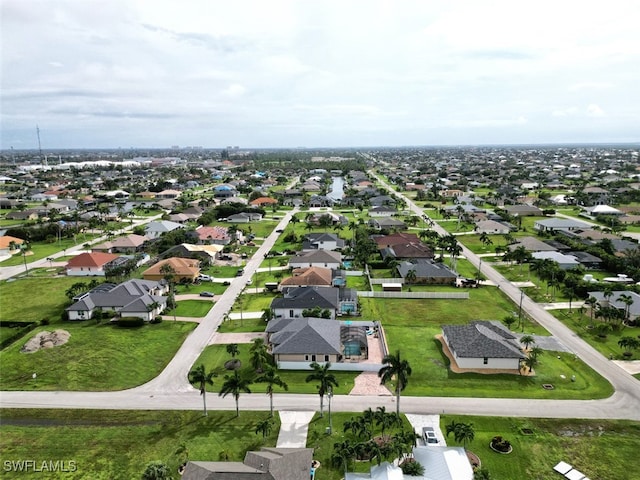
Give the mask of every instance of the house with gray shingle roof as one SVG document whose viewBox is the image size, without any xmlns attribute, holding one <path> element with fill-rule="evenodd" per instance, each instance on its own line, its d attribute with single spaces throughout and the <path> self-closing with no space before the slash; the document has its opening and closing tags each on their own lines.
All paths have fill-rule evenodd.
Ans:
<svg viewBox="0 0 640 480">
<path fill-rule="evenodd" d="M 181 478 L 185 480 L 309 480 L 311 466 L 313 459 L 313 449 L 307 448 L 276 448 L 262 447 L 260 451 L 248 451 L 243 462 L 237 462 L 223 461 L 219 462 L 201 461 L 188 461 Z"/>
<path fill-rule="evenodd" d="M 270 321 L 266 329 L 268 336 L 267 342 L 276 362 L 287 361 L 316 362 L 339 362 L 342 358 L 342 347 L 340 335 L 340 322 L 335 320 L 309 317 L 304 318 L 277 318 Z"/>
<path fill-rule="evenodd" d="M 440 263 L 428 261 L 419 261 L 415 262 L 401 262 L 397 267 L 398 272 L 403 279 L 407 276 L 408 272 L 412 270 L 415 271 L 416 277 L 414 283 L 430 284 L 447 285 L 451 285 L 455 284 L 458 275 L 449 269 L 444 263 Z"/>
<path fill-rule="evenodd" d="M 166 308 L 167 297 L 163 295 L 168 292 L 168 285 L 164 282 L 136 279 L 132 279 L 118 285 L 110 284 L 102 284 L 85 294 L 75 298 L 76 302 L 66 309 L 69 320 L 90 320 L 97 310 L 112 311 L 124 317 L 138 317 L 148 321 L 152 320 L 162 311 Z"/>
<path fill-rule="evenodd" d="M 520 361 L 524 356 L 516 337 L 499 322 L 491 321 L 474 321 L 466 325 L 442 325 L 443 340 L 446 344 L 458 366 L 464 369 L 498 369 L 519 370 Z"/>
<path fill-rule="evenodd" d="M 271 309 L 276 317 L 283 318 L 298 318 L 302 317 L 305 310 L 310 310 L 317 307 L 330 312 L 330 318 L 334 319 L 337 315 L 357 313 L 357 294 L 355 290 L 347 288 L 327 287 L 307 286 L 305 287 L 295 287 L 284 290 L 284 297 L 274 299 L 271 304 Z"/>
</svg>

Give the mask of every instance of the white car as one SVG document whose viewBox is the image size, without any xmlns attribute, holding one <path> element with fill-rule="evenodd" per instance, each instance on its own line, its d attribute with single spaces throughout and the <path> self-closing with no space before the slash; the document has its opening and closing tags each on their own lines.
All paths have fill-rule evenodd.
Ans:
<svg viewBox="0 0 640 480">
<path fill-rule="evenodd" d="M 422 431 L 424 440 L 426 445 L 433 444 L 438 444 L 439 442 L 435 433 L 434 429 L 431 427 L 423 427 Z"/>
<path fill-rule="evenodd" d="M 198 274 L 197 280 L 202 281 L 211 281 L 213 280 L 211 276 L 210 275 L 200 274 L 199 276 Z"/>
</svg>

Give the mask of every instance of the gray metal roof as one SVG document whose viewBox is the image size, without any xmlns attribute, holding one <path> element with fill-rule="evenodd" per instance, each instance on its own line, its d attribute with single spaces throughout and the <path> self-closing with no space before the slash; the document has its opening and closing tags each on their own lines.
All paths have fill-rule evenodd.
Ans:
<svg viewBox="0 0 640 480">
<path fill-rule="evenodd" d="M 341 326 L 340 321 L 310 317 L 292 319 L 278 322 L 279 330 L 274 330 L 270 323 L 269 331 L 273 332 L 269 340 L 273 347 L 273 354 L 341 354 L 341 346 L 340 334 Z"/>
</svg>

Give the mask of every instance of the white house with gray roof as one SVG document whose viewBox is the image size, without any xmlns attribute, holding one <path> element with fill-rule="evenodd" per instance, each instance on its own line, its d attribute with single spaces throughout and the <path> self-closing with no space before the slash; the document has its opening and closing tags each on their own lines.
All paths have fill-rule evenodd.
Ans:
<svg viewBox="0 0 640 480">
<path fill-rule="evenodd" d="M 534 230 L 542 232 L 569 231 L 571 231 L 592 228 L 589 224 L 577 220 L 562 218 L 549 218 L 535 221 L 534 224 Z"/>
<path fill-rule="evenodd" d="M 168 292 L 168 285 L 164 282 L 136 279 L 132 279 L 120 284 L 105 283 L 78 297 L 76 302 L 66 309 L 69 320 L 86 320 L 91 319 L 95 312 L 100 309 L 104 311 L 111 311 L 123 317 L 138 317 L 150 322 L 166 308 L 167 297 L 163 295 Z"/>
<path fill-rule="evenodd" d="M 491 321 L 474 321 L 466 325 L 442 325 L 443 339 L 444 340 L 458 366 L 463 369 L 498 369 L 519 370 L 521 360 L 524 356 L 516 337 L 499 322 Z"/>
</svg>

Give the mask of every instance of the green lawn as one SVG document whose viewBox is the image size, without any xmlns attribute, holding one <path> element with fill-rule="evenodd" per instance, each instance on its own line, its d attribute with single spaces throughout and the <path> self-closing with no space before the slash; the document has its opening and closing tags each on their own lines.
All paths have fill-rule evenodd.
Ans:
<svg viewBox="0 0 640 480">
<path fill-rule="evenodd" d="M 262 319 L 245 319 L 241 320 L 231 320 L 221 323 L 218 329 L 218 332 L 223 333 L 258 332 L 264 332 L 266 324 Z"/>
<path fill-rule="evenodd" d="M 210 310 L 213 306 L 214 302 L 207 300 L 182 300 L 177 302 L 177 306 L 175 311 L 171 311 L 165 316 L 168 317 L 174 315 L 181 317 L 204 317 Z"/>
<path fill-rule="evenodd" d="M 207 268 L 201 270 L 201 273 L 210 275 L 216 278 L 231 278 L 236 276 L 236 273 L 240 267 L 236 266 L 214 265 Z"/>
<path fill-rule="evenodd" d="M 0 362 L 2 369 L 0 380 L 0 389 L 5 390 L 120 390 L 140 385 L 157 376 L 171 359 L 186 337 L 197 325 L 190 322 L 175 322 L 166 320 L 159 324 L 150 324 L 137 328 L 123 328 L 108 324 L 97 325 L 95 321 L 71 322 L 37 328 L 0 352 Z M 38 331 L 64 329 L 70 333 L 70 340 L 64 345 L 28 354 L 20 352 L 21 347 Z M 37 373 L 37 383 L 32 380 L 33 372 Z"/>
<path fill-rule="evenodd" d="M 68 302 L 65 292 L 69 287 L 75 283 L 83 281 L 83 279 L 66 277 L 52 278 L 41 277 L 37 278 L 29 277 L 22 277 L 11 281 L 4 281 L 0 283 L 0 320 L 25 321 L 38 321 L 44 318 L 48 318 L 53 322 L 58 320 Z"/>
<path fill-rule="evenodd" d="M 248 312 L 255 312 L 263 310 L 270 307 L 272 301 L 277 295 L 267 292 L 262 292 L 260 293 L 246 293 L 238 297 L 231 311 L 235 313 L 240 313 L 241 311 Z M 255 286 L 246 286 L 246 292 L 251 292 L 253 287 L 255 292 Z"/>
<path fill-rule="evenodd" d="M 217 461 L 227 454 L 230 461 L 242 461 L 247 450 L 259 450 L 261 446 L 275 446 L 280 424 L 277 414 L 271 433 L 265 438 L 255 432 L 257 424 L 268 417 L 268 412 L 241 411 L 238 419 L 233 412 L 210 412 L 205 418 L 200 411 L 164 411 L 22 410 L 1 410 L 2 422 L 0 440 L 0 449 L 4 460 L 15 460 L 26 459 L 75 461 L 78 470 L 72 474 L 62 474 L 54 478 L 96 480 L 124 480 L 139 479 L 148 463 L 155 460 L 161 460 L 169 466 L 174 479 L 179 478 L 177 468 L 185 460 L 177 451 L 182 443 L 187 449 L 189 458 L 193 460 Z M 18 478 L 53 478 L 41 473 L 20 474 Z"/>
<path fill-rule="evenodd" d="M 513 305 L 494 289 L 482 288 L 469 290 L 470 300 L 441 300 L 360 299 L 364 319 L 381 320 L 387 337 L 389 349 L 393 351 L 400 349 L 412 366 L 413 374 L 405 391 L 406 395 L 425 396 L 468 396 L 471 390 L 476 397 L 575 398 L 602 398 L 610 395 L 613 391 L 610 385 L 579 359 L 574 359 L 572 355 L 547 352 L 542 355 L 534 377 L 504 374 L 484 375 L 470 373 L 458 374 L 448 371 L 448 360 L 435 336 L 441 333 L 441 324 L 461 324 L 480 319 L 491 320 L 500 320 L 513 311 Z M 543 334 L 547 332 L 540 326 L 526 321 L 524 328 L 525 332 Z M 542 383 L 552 383 L 556 388 L 550 391 L 541 388 Z M 576 376 L 576 382 L 569 381 L 572 375 Z"/>
<path fill-rule="evenodd" d="M 196 294 L 205 291 L 211 292 L 217 295 L 223 294 L 226 290 L 228 286 L 223 285 L 222 283 L 214 282 L 202 282 L 198 284 L 176 285 L 175 289 L 176 295 L 185 294 Z"/>
<path fill-rule="evenodd" d="M 207 391 L 217 392 L 224 381 L 223 377 L 227 372 L 224 368 L 224 363 L 232 358 L 226 351 L 226 345 L 220 344 L 215 344 L 207 347 L 193 365 L 204 364 L 207 371 L 212 370 L 218 372 L 218 378 L 214 380 L 214 385 L 207 388 Z M 308 383 L 305 380 L 310 372 L 306 371 L 299 371 L 279 370 L 279 374 L 284 381 L 288 384 L 289 389 L 288 393 L 296 393 L 317 394 L 316 382 Z M 341 387 L 334 388 L 335 393 L 341 395 L 348 394 L 354 386 L 354 380 L 357 372 L 333 372 Z M 245 375 L 252 378 L 255 374 L 249 363 L 249 350 L 252 344 L 238 344 L 240 353 L 237 358 L 242 362 L 241 372 Z M 250 386 L 252 392 L 264 392 L 265 384 L 254 384 Z M 268 399 L 265 395 L 265 408 L 268 408 Z M 276 387 L 277 392 L 281 390 Z M 318 398 L 318 409 L 319 407 L 319 396 Z"/>
<path fill-rule="evenodd" d="M 50 256 L 55 253 L 62 251 L 74 246 L 83 244 L 97 237 L 97 235 L 87 235 L 86 240 L 83 235 L 78 237 L 76 242 L 71 238 L 63 238 L 60 242 L 56 241 L 53 243 L 35 242 L 31 244 L 31 255 L 27 255 L 26 258 L 27 263 L 33 262 Z M 1 267 L 21 265 L 24 263 L 24 259 L 21 254 L 17 254 L 0 263 Z"/>
</svg>

